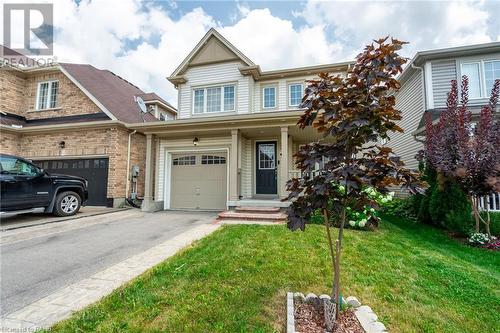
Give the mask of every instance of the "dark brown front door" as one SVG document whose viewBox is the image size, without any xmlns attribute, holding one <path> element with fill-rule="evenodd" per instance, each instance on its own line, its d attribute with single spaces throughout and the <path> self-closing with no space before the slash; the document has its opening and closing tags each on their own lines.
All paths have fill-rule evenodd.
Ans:
<svg viewBox="0 0 500 333">
<path fill-rule="evenodd" d="M 277 181 L 276 142 L 256 142 L 256 194 L 277 194 Z"/>
</svg>

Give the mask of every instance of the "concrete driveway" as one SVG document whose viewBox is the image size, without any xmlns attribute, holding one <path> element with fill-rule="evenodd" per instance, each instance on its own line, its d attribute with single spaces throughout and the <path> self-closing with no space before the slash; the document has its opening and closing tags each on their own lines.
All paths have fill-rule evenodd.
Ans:
<svg viewBox="0 0 500 333">
<path fill-rule="evenodd" d="M 137 210 L 128 210 L 103 215 L 87 217 L 56 223 L 1 232 L 1 285 L 0 312 L 2 316 L 13 312 L 64 287 L 84 279 L 138 253 L 145 251 L 190 229 L 203 224 L 211 224 L 214 220 L 217 213 L 195 212 L 169 212 L 143 213 Z"/>
</svg>

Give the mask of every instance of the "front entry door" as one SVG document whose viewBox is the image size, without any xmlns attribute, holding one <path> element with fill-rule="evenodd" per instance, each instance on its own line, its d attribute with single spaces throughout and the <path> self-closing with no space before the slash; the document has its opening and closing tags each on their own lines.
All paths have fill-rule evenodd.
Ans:
<svg viewBox="0 0 500 333">
<path fill-rule="evenodd" d="M 277 194 L 277 165 L 276 158 L 276 142 L 256 142 L 256 194 Z"/>
</svg>

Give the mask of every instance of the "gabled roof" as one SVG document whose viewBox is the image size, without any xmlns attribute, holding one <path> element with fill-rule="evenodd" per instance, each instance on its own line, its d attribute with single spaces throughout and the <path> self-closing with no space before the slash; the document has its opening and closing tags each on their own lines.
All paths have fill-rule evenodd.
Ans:
<svg viewBox="0 0 500 333">
<path fill-rule="evenodd" d="M 175 70 L 168 79 L 177 77 L 183 74 L 192 62 L 198 60 L 198 64 L 202 62 L 209 63 L 209 59 L 197 59 L 201 52 L 203 51 L 212 43 L 216 46 L 220 47 L 221 53 L 219 57 L 230 59 L 238 59 L 248 66 L 254 66 L 255 64 L 246 56 L 227 40 L 218 32 L 213 28 L 211 28 L 184 60 Z"/>
<path fill-rule="evenodd" d="M 87 64 L 80 64 L 58 63 L 62 71 L 97 105 L 112 119 L 130 123 L 139 122 L 143 121 L 142 115 L 145 121 L 155 121 L 156 119 L 152 114 L 141 114 L 137 104 L 134 99 L 134 97 L 146 94 L 141 89 L 108 70 L 101 70 Z"/>
<path fill-rule="evenodd" d="M 169 103 L 155 93 L 151 93 L 146 93 L 136 96 L 142 98 L 145 103 L 147 104 L 152 103 L 156 103 L 162 105 L 166 108 L 171 112 L 177 114 L 177 110 Z"/>
</svg>

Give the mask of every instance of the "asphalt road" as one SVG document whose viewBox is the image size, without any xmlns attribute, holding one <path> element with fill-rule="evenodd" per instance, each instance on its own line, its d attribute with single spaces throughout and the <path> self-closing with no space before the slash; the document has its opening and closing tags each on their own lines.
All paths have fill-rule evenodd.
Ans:
<svg viewBox="0 0 500 333">
<path fill-rule="evenodd" d="M 2 243 L 0 247 L 1 274 L 0 293 L 0 314 L 3 316 L 19 309 L 66 286 L 90 276 L 133 255 L 140 253 L 177 235 L 196 225 L 213 222 L 215 213 L 193 212 L 195 213 L 177 212 L 142 213 L 138 211 L 126 211 L 98 217 L 88 217 L 41 227 L 24 228 L 19 234 L 2 232 Z"/>
</svg>

